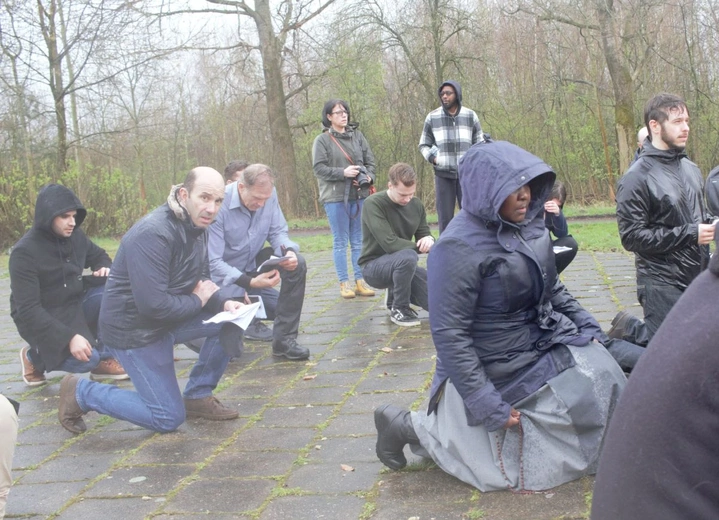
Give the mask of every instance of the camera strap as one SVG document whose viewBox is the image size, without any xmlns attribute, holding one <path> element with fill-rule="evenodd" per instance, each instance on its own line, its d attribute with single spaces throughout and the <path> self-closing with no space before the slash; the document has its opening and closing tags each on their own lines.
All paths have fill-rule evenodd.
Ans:
<svg viewBox="0 0 719 520">
<path fill-rule="evenodd" d="M 349 208 L 349 196 L 350 190 L 352 186 L 352 179 L 346 177 L 345 179 L 344 202 L 345 210 L 349 218 L 352 219 L 356 218 L 359 214 L 360 208 L 358 199 L 356 209 L 353 216 Z M 356 165 L 352 159 L 344 148 L 334 136 L 328 131 L 327 133 L 332 140 L 342 152 L 348 161 L 352 165 Z M 357 192 L 360 191 L 358 186 Z"/>
</svg>

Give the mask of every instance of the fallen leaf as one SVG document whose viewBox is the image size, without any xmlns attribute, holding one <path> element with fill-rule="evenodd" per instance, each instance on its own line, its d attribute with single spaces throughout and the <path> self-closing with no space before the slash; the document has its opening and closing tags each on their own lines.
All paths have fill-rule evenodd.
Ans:
<svg viewBox="0 0 719 520">
<path fill-rule="evenodd" d="M 129 483 L 136 483 L 140 482 L 145 481 L 147 477 L 143 476 L 139 476 L 137 477 L 136 477 L 129 479 Z"/>
<path fill-rule="evenodd" d="M 303 378 L 304 381 L 307 381 L 315 379 L 317 376 L 317 374 L 307 374 L 309 375 L 305 375 Z"/>
<path fill-rule="evenodd" d="M 380 349 L 380 350 L 387 353 L 393 352 L 393 349 L 389 347 L 384 347 Z"/>
<path fill-rule="evenodd" d="M 351 466 L 345 464 L 341 464 L 341 469 L 346 472 L 350 472 L 354 471 L 354 468 Z"/>
</svg>

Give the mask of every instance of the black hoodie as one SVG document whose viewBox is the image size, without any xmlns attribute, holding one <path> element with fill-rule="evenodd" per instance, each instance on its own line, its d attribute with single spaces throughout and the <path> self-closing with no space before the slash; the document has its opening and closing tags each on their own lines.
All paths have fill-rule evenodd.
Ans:
<svg viewBox="0 0 719 520">
<path fill-rule="evenodd" d="M 85 320 L 82 307 L 84 293 L 83 270 L 89 268 L 94 271 L 102 267 L 110 267 L 111 259 L 104 250 L 93 243 L 79 227 L 86 216 L 86 210 L 72 191 L 62 185 L 50 184 L 41 189 L 36 202 L 34 227 L 24 235 L 12 250 L 9 262 L 11 285 L 11 315 L 22 338 L 40 354 L 46 371 L 55 370 L 69 354 L 68 344 L 75 334 L 80 334 L 92 343 L 96 342 Z M 76 226 L 70 238 L 61 238 L 51 230 L 54 218 L 72 210 L 76 211 Z"/>
</svg>

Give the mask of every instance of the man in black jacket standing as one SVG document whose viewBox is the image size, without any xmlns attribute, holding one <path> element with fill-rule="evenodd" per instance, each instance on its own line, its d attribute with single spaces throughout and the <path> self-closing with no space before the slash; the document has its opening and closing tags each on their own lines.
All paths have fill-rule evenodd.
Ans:
<svg viewBox="0 0 719 520">
<path fill-rule="evenodd" d="M 689 133 L 689 116 L 687 106 L 681 98 L 670 94 L 660 94 L 647 101 L 644 112 L 645 124 L 650 133 L 638 159 L 618 182 L 616 195 L 618 227 L 623 246 L 635 254 L 638 299 L 644 310 L 644 322 L 622 310 L 614 319 L 608 335 L 612 338 L 620 338 L 643 346 L 647 344 L 682 293 L 707 264 L 709 256 L 708 245 L 714 238 L 714 225 L 705 223 L 707 217 L 703 195 L 703 179 L 699 168 L 686 157 L 685 148 Z"/>
<path fill-rule="evenodd" d="M 47 383 L 44 372 L 56 370 L 77 373 L 90 372 L 93 378 L 127 379 L 127 373 L 96 339 L 96 329 L 104 283 L 110 271 L 111 260 L 105 251 L 90 240 L 80 227 L 86 216 L 86 208 L 69 188 L 56 184 L 49 184 L 41 189 L 36 202 L 33 228 L 25 234 L 12 250 L 9 262 L 11 289 L 11 314 L 20 335 L 29 344 L 21 349 L 20 356 L 23 382 L 29 386 L 37 386 Z M 83 276 L 84 269 L 89 269 L 92 274 Z"/>
<path fill-rule="evenodd" d="M 124 390 L 112 385 L 102 385 L 69 375 L 62 380 L 60 390 L 59 419 L 63 427 L 76 434 L 86 430 L 82 415 L 91 410 L 125 420 L 157 432 L 174 431 L 188 416 L 214 420 L 235 419 L 239 412 L 221 404 L 212 394 L 229 361 L 228 351 L 239 348 L 241 330 L 233 324 L 202 324 L 220 310 L 235 311 L 243 304 L 226 298 L 209 278 L 206 230 L 215 218 L 224 197 L 224 181 L 220 173 L 211 168 L 197 167 L 190 172 L 182 185 L 173 187 L 167 202 L 136 223 L 123 238 L 105 289 L 99 323 L 101 337 L 112 353 L 122 362 L 132 379 L 136 391 Z M 206 338 L 182 395 L 174 370 L 173 345 L 202 337 Z"/>
</svg>

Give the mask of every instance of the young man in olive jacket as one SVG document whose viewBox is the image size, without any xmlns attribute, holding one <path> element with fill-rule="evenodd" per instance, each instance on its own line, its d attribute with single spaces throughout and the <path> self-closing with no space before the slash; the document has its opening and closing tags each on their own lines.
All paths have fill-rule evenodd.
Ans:
<svg viewBox="0 0 719 520">
<path fill-rule="evenodd" d="M 359 260 L 364 278 L 374 287 L 388 289 L 387 306 L 390 310 L 390 320 L 398 326 L 418 326 L 421 322 L 409 303 L 428 309 L 427 270 L 417 265 L 420 253 L 428 253 L 435 242 L 426 221 L 426 214 L 422 202 L 414 197 L 417 175 L 410 165 L 398 162 L 390 168 L 388 187 L 386 191 L 374 194 L 366 199 L 362 215 L 363 248 Z"/>
<path fill-rule="evenodd" d="M 614 318 L 608 336 L 646 346 L 674 304 L 692 281 L 707 264 L 709 256 L 708 244 L 714 239 L 714 225 L 705 223 L 708 216 L 704 206 L 703 179 L 699 168 L 686 157 L 685 148 L 689 133 L 689 114 L 685 102 L 676 95 L 660 94 L 647 101 L 644 113 L 645 124 L 650 133 L 650 141 L 645 141 L 641 154 L 618 182 L 616 194 L 618 228 L 623 246 L 635 254 L 638 299 L 644 310 L 644 322 L 624 310 Z"/>
<path fill-rule="evenodd" d="M 13 248 L 9 262 L 11 286 L 11 314 L 20 335 L 29 345 L 22 348 L 20 354 L 23 381 L 29 386 L 38 386 L 46 383 L 44 372 L 57 370 L 76 373 L 91 372 L 91 377 L 118 379 L 127 379 L 127 375 L 119 364 L 96 339 L 96 329 L 104 283 L 110 271 L 111 259 L 104 250 L 92 242 L 80 228 L 88 212 L 70 189 L 59 184 L 50 184 L 41 189 L 36 202 L 34 225 Z M 92 274 L 83 276 L 84 269 L 89 269 Z"/>
</svg>

